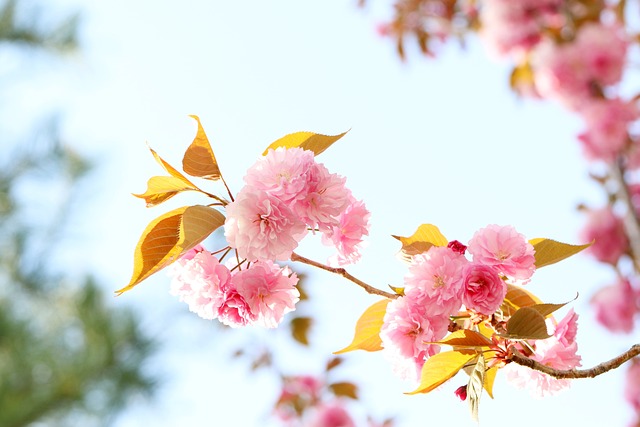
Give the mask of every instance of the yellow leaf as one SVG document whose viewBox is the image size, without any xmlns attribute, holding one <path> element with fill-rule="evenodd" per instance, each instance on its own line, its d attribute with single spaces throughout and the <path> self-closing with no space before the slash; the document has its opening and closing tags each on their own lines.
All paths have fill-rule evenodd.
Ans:
<svg viewBox="0 0 640 427">
<path fill-rule="evenodd" d="M 497 367 L 493 367 L 486 371 L 485 375 L 484 388 L 487 392 L 490 398 L 494 399 L 493 392 L 493 387 L 498 369 Z"/>
<path fill-rule="evenodd" d="M 543 303 L 540 299 L 530 292 L 519 286 L 507 284 L 507 291 L 501 308 L 505 316 L 511 316 L 514 312 L 520 308 Z"/>
<path fill-rule="evenodd" d="M 335 396 L 342 397 L 348 397 L 354 399 L 358 399 L 358 389 L 356 385 L 352 383 L 348 382 L 341 382 L 337 383 L 329 384 L 329 389 L 333 392 Z"/>
<path fill-rule="evenodd" d="M 377 351 L 382 349 L 382 343 L 379 334 L 381 328 L 383 324 L 383 319 L 386 312 L 386 307 L 389 302 L 388 298 L 375 303 L 365 310 L 357 322 L 354 337 L 351 344 L 343 349 L 333 353 L 340 354 L 359 349 L 367 351 Z"/>
<path fill-rule="evenodd" d="M 187 186 L 191 188 L 198 188 L 181 173 L 173 167 L 167 162 L 158 155 L 154 150 L 149 147 L 150 150 L 156 161 L 173 177 L 181 181 Z"/>
<path fill-rule="evenodd" d="M 532 307 L 523 307 L 516 311 L 507 322 L 507 333 L 498 335 L 504 338 L 516 340 L 535 339 L 545 339 L 551 337 L 548 333 L 547 327 L 544 316 L 538 311 Z"/>
<path fill-rule="evenodd" d="M 220 179 L 221 175 L 213 150 L 201 124 L 199 117 L 195 115 L 191 115 L 197 122 L 198 127 L 196 136 L 191 144 L 186 151 L 183 160 L 183 169 L 188 175 L 214 180 Z"/>
<path fill-rule="evenodd" d="M 149 207 L 155 206 L 169 199 L 182 191 L 197 190 L 194 186 L 191 186 L 180 179 L 172 176 L 154 176 L 149 179 L 147 185 L 147 190 L 141 194 L 132 194 L 136 197 L 145 199 L 148 208 Z"/>
<path fill-rule="evenodd" d="M 435 342 L 434 344 L 442 344 L 451 346 L 455 348 L 462 347 L 469 348 L 488 347 L 492 345 L 492 341 L 478 332 L 466 329 L 462 329 L 449 334 L 447 337 L 440 341 Z"/>
<path fill-rule="evenodd" d="M 308 335 L 310 328 L 312 324 L 312 318 L 308 317 L 296 317 L 291 320 L 291 333 L 293 338 L 298 342 L 306 346 L 310 345 L 309 344 Z"/>
<path fill-rule="evenodd" d="M 225 218 L 219 211 L 209 207 L 197 205 L 179 208 L 164 214 L 152 221 L 143 232 L 134 251 L 134 270 L 129 284 L 115 293 L 119 295 L 131 289 L 152 274 L 167 266 L 201 242 L 220 226 L 224 224 Z"/>
<path fill-rule="evenodd" d="M 433 390 L 457 374 L 466 364 L 477 356 L 476 351 L 449 351 L 436 354 L 427 359 L 422 369 L 420 384 L 417 389 L 405 394 L 410 394 L 427 393 Z"/>
<path fill-rule="evenodd" d="M 292 148 L 297 147 L 314 152 L 315 155 L 318 155 L 324 151 L 335 142 L 344 136 L 347 132 L 338 135 L 330 136 L 308 132 L 295 132 L 287 135 L 277 140 L 271 144 L 267 148 L 262 155 L 266 155 L 269 149 L 275 149 L 279 147 Z"/>
<path fill-rule="evenodd" d="M 537 238 L 529 241 L 533 246 L 535 250 L 535 262 L 536 268 L 539 268 L 556 263 L 571 256 L 576 254 L 592 245 L 594 242 L 582 245 L 572 245 L 555 241 L 550 239 L 541 238 Z"/>
<path fill-rule="evenodd" d="M 392 236 L 402 243 L 401 253 L 405 259 L 410 260 L 412 256 L 428 251 L 433 246 L 447 246 L 448 241 L 436 226 L 431 224 L 421 224 L 411 237 Z"/>
</svg>

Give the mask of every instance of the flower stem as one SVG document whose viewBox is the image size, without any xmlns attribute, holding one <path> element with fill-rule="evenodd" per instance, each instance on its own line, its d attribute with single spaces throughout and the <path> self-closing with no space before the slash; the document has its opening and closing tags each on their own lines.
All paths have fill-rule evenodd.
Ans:
<svg viewBox="0 0 640 427">
<path fill-rule="evenodd" d="M 364 282 L 348 273 L 344 268 L 336 268 L 325 265 L 302 256 L 296 253 L 292 253 L 291 258 L 292 261 L 296 261 L 339 275 L 363 288 L 367 293 L 377 295 L 383 296 L 390 299 L 396 299 L 399 295 L 380 290 Z"/>
</svg>

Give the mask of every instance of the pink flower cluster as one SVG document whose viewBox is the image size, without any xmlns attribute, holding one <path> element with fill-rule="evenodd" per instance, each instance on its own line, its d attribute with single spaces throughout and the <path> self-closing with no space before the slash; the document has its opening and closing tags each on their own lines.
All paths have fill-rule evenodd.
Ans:
<svg viewBox="0 0 640 427">
<path fill-rule="evenodd" d="M 250 261 L 260 260 L 264 261 L 287 260 L 309 229 L 323 233 L 323 242 L 335 246 L 338 252 L 335 262 L 342 265 L 358 261 L 363 237 L 368 234 L 369 213 L 362 202 L 356 200 L 345 186 L 345 178 L 329 172 L 324 165 L 316 162 L 312 151 L 295 148 L 280 147 L 275 150 L 271 149 L 249 169 L 244 179 L 246 185 L 240 191 L 234 201 L 226 206 L 225 236 L 231 247 L 237 249 L 239 256 Z"/>
<path fill-rule="evenodd" d="M 530 358 L 550 367 L 563 370 L 575 368 L 581 366 L 581 358 L 577 353 L 577 344 L 575 340 L 577 332 L 577 323 L 578 315 L 571 309 L 561 321 L 554 325 L 552 319 L 547 319 L 547 325 L 553 335 L 547 339 L 535 341 L 535 352 Z M 542 397 L 554 394 L 570 386 L 570 380 L 562 379 L 556 379 L 544 373 L 512 363 L 506 366 L 508 380 L 518 387 L 523 388 L 528 388 L 534 397 Z"/>
<path fill-rule="evenodd" d="M 284 314 L 294 310 L 300 295 L 296 287 L 298 280 L 296 274 L 269 261 L 257 261 L 250 264 L 247 268 L 231 270 L 219 262 L 213 254 L 201 247 L 197 247 L 172 265 L 170 273 L 173 277 L 171 285 L 171 293 L 177 296 L 188 305 L 190 310 L 205 319 L 217 319 L 226 325 L 233 327 L 252 325 L 274 328 L 282 321 Z"/>
<path fill-rule="evenodd" d="M 404 296 L 391 301 L 388 305 L 380 335 L 387 354 L 392 361 L 395 373 L 405 378 L 417 378 L 425 360 L 439 351 L 439 346 L 432 343 L 441 339 L 447 334 L 451 315 L 455 315 L 463 306 L 468 310 L 485 315 L 491 315 L 501 306 L 507 291 L 507 282 L 526 283 L 535 271 L 534 247 L 511 226 L 490 225 L 477 231 L 466 247 L 455 240 L 446 247 L 432 247 L 427 252 L 414 256 L 405 280 Z M 473 256 L 471 261 L 464 256 L 466 249 Z"/>
</svg>

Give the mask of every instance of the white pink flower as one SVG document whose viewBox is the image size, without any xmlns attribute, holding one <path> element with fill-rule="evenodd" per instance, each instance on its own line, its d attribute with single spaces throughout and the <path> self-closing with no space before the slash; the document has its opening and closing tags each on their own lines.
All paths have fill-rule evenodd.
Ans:
<svg viewBox="0 0 640 427">
<path fill-rule="evenodd" d="M 381 329 L 380 335 L 386 356 L 392 363 L 394 372 L 401 377 L 414 380 L 418 378 L 425 360 L 439 351 L 439 346 L 427 343 L 437 341 L 443 338 L 448 330 L 449 320 L 448 315 L 435 315 L 427 314 L 425 306 L 417 303 L 406 296 L 395 299 L 388 304 Z"/>
<path fill-rule="evenodd" d="M 557 326 L 547 318 L 548 328 L 554 331 L 554 335 L 547 339 L 535 341 L 535 352 L 530 358 L 550 367 L 561 370 L 573 369 L 581 365 L 581 358 L 577 353 L 577 344 L 575 340 L 575 334 L 577 327 L 577 315 L 571 310 Z M 542 397 L 552 395 L 570 386 L 570 380 L 564 379 L 557 379 L 543 373 L 511 362 L 505 368 L 507 372 L 507 379 L 516 386 L 522 388 L 528 388 L 534 397 Z"/>
<path fill-rule="evenodd" d="M 466 266 L 464 275 L 462 301 L 467 308 L 486 315 L 491 315 L 499 308 L 503 301 L 507 291 L 507 286 L 494 268 L 483 264 L 472 263 Z"/>
<path fill-rule="evenodd" d="M 591 303 L 595 311 L 596 320 L 610 331 L 628 333 L 632 331 L 634 327 L 634 318 L 638 310 L 638 296 L 627 279 L 623 279 L 612 285 L 603 287 L 597 291 L 591 299 Z"/>
<path fill-rule="evenodd" d="M 245 186 L 238 194 L 235 201 L 226 206 L 225 236 L 230 246 L 237 249 L 240 257 L 252 260 L 287 260 L 307 231 L 304 222 L 281 200 L 264 192 Z"/>
<path fill-rule="evenodd" d="M 298 201 L 304 198 L 307 193 L 309 174 L 315 163 L 313 152 L 299 148 L 291 148 L 279 147 L 275 150 L 271 149 L 263 156 L 248 170 L 244 180 L 246 184 L 256 190 L 266 192 L 284 202 L 290 207 Z"/>
<path fill-rule="evenodd" d="M 633 408 L 636 412 L 640 413 L 640 359 L 637 358 L 631 362 L 626 375 L 624 394 L 627 401 L 631 404 Z"/>
<path fill-rule="evenodd" d="M 338 217 L 338 224 L 328 229 L 323 235 L 323 243 L 335 246 L 338 252 L 338 254 L 330 259 L 330 264 L 341 266 L 357 262 L 361 256 L 360 252 L 363 242 L 363 237 L 369 234 L 369 220 L 370 214 L 362 201 L 358 201 L 352 198 L 351 202 L 347 208 Z"/>
<path fill-rule="evenodd" d="M 615 265 L 623 254 L 627 252 L 629 245 L 628 239 L 621 219 L 612 211 L 610 207 L 603 208 L 589 211 L 587 220 L 581 232 L 581 236 L 583 240 L 588 242 L 595 241 L 586 251 L 601 262 L 609 263 Z"/>
<path fill-rule="evenodd" d="M 249 267 L 235 273 L 231 279 L 232 285 L 245 302 L 249 313 L 248 320 L 253 324 L 269 328 L 275 328 L 282 320 L 285 313 L 295 310 L 295 304 L 299 301 L 300 293 L 296 287 L 298 280 L 297 275 L 291 271 L 288 267 L 282 268 L 275 263 L 263 261 L 253 262 Z"/>
<path fill-rule="evenodd" d="M 224 300 L 224 290 L 228 287 L 231 275 L 227 267 L 219 263 L 216 257 L 200 246 L 189 252 L 179 260 L 173 264 L 170 273 L 173 277 L 171 285 L 171 294 L 175 295 L 188 304 L 190 310 L 205 319 L 215 319 L 218 315 L 218 311 Z"/>
<path fill-rule="evenodd" d="M 224 300 L 218 311 L 219 321 L 226 325 L 235 328 L 249 325 L 256 321 L 256 316 L 251 310 L 251 308 L 242 295 L 238 292 L 233 283 L 230 283 L 224 294 Z"/>
<path fill-rule="evenodd" d="M 526 239 L 511 226 L 500 226 L 493 224 L 477 231 L 469 242 L 468 251 L 473 257 L 474 262 L 494 267 L 499 273 L 513 280 L 525 282 L 529 280 L 535 270 L 534 248 Z"/>
</svg>

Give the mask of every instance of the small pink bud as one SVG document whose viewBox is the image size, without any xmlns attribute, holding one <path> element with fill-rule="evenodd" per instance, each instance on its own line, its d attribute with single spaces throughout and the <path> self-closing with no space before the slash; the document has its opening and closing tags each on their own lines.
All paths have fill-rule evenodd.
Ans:
<svg viewBox="0 0 640 427">
<path fill-rule="evenodd" d="M 447 246 L 449 248 L 455 252 L 460 253 L 458 254 L 464 255 L 467 248 L 468 247 L 464 245 L 460 242 L 456 240 L 452 240 L 454 241 L 449 242 Z"/>
<path fill-rule="evenodd" d="M 467 397 L 467 385 L 462 385 L 464 386 L 461 386 L 454 391 L 454 393 L 461 401 L 465 401 Z"/>
</svg>

